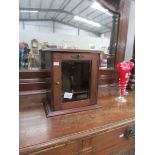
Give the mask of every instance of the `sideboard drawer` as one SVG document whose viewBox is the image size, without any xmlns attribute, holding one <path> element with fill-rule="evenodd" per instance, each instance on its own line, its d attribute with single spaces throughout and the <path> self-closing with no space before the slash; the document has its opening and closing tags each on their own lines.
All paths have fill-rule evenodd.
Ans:
<svg viewBox="0 0 155 155">
<path fill-rule="evenodd" d="M 96 155 L 108 155 L 110 153 L 116 152 L 122 150 L 128 150 L 134 148 L 134 144 L 135 142 L 134 138 L 127 138 L 125 135 L 126 132 L 129 127 L 130 126 L 124 126 L 122 127 L 108 131 L 104 133 L 99 134 L 94 137 L 92 141 L 93 147 L 93 154 Z"/>
<path fill-rule="evenodd" d="M 32 155 L 76 155 L 81 148 L 81 144 L 78 142 L 71 142 L 73 143 L 59 145 L 55 147 L 51 147 L 43 150 L 32 153 L 29 154 Z"/>
</svg>

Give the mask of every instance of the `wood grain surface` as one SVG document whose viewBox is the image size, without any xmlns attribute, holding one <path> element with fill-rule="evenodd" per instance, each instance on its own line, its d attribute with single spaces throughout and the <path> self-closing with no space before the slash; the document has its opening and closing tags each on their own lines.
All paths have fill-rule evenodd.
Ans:
<svg viewBox="0 0 155 155">
<path fill-rule="evenodd" d="M 87 111 L 69 114 L 58 116 L 46 118 L 43 106 L 41 100 L 45 96 L 43 95 L 20 96 L 20 134 L 19 132 L 20 138 L 20 154 L 28 154 L 37 151 L 53 147 L 59 145 L 66 144 L 73 142 L 78 139 L 84 139 L 91 136 L 101 133 L 107 132 L 107 131 L 116 129 L 125 126 L 126 128 L 128 124 L 134 123 L 134 92 L 130 92 L 127 98 L 128 102 L 122 105 L 115 102 L 114 98 L 116 97 L 118 93 L 114 86 L 113 90 L 108 88 L 110 87 L 105 88 L 109 90 L 109 94 L 104 95 L 104 93 L 103 88 L 99 88 L 98 99 L 98 104 L 102 106 L 101 108 Z"/>
</svg>

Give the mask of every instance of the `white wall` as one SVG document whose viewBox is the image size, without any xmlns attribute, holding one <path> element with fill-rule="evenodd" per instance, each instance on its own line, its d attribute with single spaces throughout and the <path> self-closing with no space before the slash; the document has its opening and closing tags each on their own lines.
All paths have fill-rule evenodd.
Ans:
<svg viewBox="0 0 155 155">
<path fill-rule="evenodd" d="M 22 42 L 27 42 L 31 49 L 31 40 L 35 38 L 36 39 L 40 42 L 48 42 L 51 44 L 55 44 L 58 46 L 62 46 L 64 42 L 69 42 L 67 43 L 71 46 L 75 46 L 82 49 L 89 49 L 89 45 L 91 44 L 95 45 L 95 49 L 100 49 L 102 45 L 103 46 L 109 46 L 109 38 L 102 37 L 98 37 L 95 33 L 92 33 L 87 31 L 81 30 L 80 33 L 79 37 L 78 35 L 78 29 L 76 28 L 65 25 L 59 23 L 55 23 L 55 28 L 53 32 L 53 22 L 20 22 L 19 29 L 19 41 Z"/>
<path fill-rule="evenodd" d="M 130 9 L 129 22 L 128 29 L 127 40 L 125 54 L 125 60 L 130 60 L 132 58 L 133 50 L 134 37 L 135 33 L 135 3 L 133 0 L 131 3 Z"/>
</svg>

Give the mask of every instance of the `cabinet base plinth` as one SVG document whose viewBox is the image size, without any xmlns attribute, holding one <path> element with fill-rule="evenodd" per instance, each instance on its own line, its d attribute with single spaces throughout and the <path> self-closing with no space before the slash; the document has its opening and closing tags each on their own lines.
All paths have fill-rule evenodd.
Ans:
<svg viewBox="0 0 155 155">
<path fill-rule="evenodd" d="M 46 116 L 46 117 L 50 117 L 54 116 L 67 114 L 71 113 L 80 112 L 84 111 L 91 110 L 95 109 L 100 108 L 103 106 L 96 104 L 95 104 L 88 106 L 81 107 L 79 108 L 75 108 L 63 110 L 53 111 L 51 109 L 49 103 L 47 99 L 43 99 L 43 105 L 45 110 Z"/>
</svg>

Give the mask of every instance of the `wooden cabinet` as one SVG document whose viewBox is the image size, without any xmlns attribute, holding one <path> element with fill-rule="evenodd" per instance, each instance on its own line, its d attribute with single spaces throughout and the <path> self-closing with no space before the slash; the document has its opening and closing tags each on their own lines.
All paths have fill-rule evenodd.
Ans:
<svg viewBox="0 0 155 155">
<path fill-rule="evenodd" d="M 49 50 L 44 50 L 40 51 L 43 53 L 44 51 L 45 57 L 46 67 L 51 73 L 51 91 L 46 100 L 44 100 L 44 104 L 47 116 L 52 116 L 75 112 L 80 111 L 87 110 L 91 108 L 95 108 L 98 107 L 97 102 L 98 77 L 99 63 L 99 57 L 100 51 L 87 50 L 67 49 L 47 49 Z"/>
</svg>

